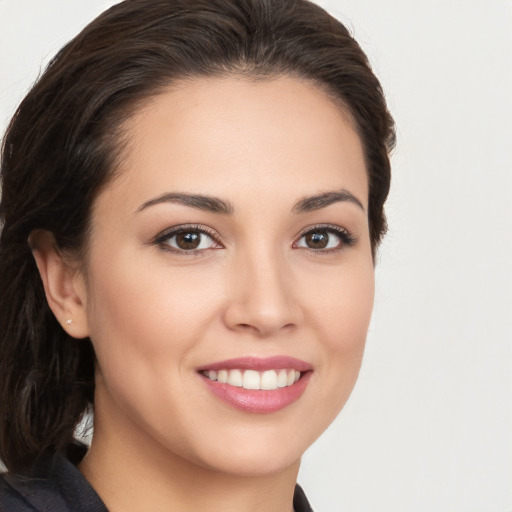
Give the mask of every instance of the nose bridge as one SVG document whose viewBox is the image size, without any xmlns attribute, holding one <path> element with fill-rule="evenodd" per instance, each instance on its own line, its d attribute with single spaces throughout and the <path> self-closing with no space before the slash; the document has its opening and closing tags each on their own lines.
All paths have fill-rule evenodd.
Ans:
<svg viewBox="0 0 512 512">
<path fill-rule="evenodd" d="M 284 327 L 295 325 L 300 321 L 300 310 L 294 293 L 293 280 L 289 263 L 284 255 L 274 247 L 260 245 L 252 250 L 241 251 L 237 254 L 232 276 L 226 317 L 230 327 L 248 329 L 255 331 L 262 335 L 267 335 Z"/>
</svg>

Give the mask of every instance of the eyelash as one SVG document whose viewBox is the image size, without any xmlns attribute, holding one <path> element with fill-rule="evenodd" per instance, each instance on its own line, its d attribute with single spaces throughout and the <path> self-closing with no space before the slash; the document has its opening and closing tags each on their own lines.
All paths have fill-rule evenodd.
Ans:
<svg viewBox="0 0 512 512">
<path fill-rule="evenodd" d="M 342 250 L 345 248 L 354 246 L 357 242 L 357 238 L 344 228 L 336 225 L 326 224 L 320 224 L 312 227 L 309 227 L 301 233 L 294 244 L 295 245 L 304 237 L 310 234 L 321 232 L 325 232 L 331 234 L 333 234 L 339 238 L 340 242 L 338 246 L 328 249 L 321 249 L 305 248 L 318 254 L 331 254 Z"/>
<path fill-rule="evenodd" d="M 203 225 L 181 225 L 167 230 L 160 234 L 154 239 L 153 244 L 160 246 L 163 250 L 182 255 L 193 256 L 201 255 L 205 250 L 212 249 L 223 248 L 218 235 L 213 229 Z M 188 250 L 175 248 L 166 243 L 165 242 L 181 233 L 189 233 L 193 232 L 208 236 L 216 244 L 220 246 L 215 248 Z"/>
<path fill-rule="evenodd" d="M 152 244 L 160 246 L 163 250 L 182 255 L 193 256 L 197 256 L 202 254 L 207 250 L 223 248 L 220 238 L 217 232 L 208 226 L 207 225 L 181 225 L 167 230 L 156 236 Z M 320 224 L 308 228 L 300 233 L 292 247 L 301 249 L 303 248 L 318 254 L 328 254 L 340 251 L 344 248 L 354 246 L 357 242 L 357 238 L 355 237 L 345 229 L 339 226 L 327 224 Z M 204 249 L 194 249 L 188 250 L 175 248 L 166 243 L 170 239 L 182 233 L 187 233 L 193 232 L 208 236 L 219 247 L 215 247 Z M 336 247 L 330 248 L 317 249 L 297 246 L 298 242 L 308 235 L 312 234 L 322 232 L 333 234 L 340 239 L 340 243 Z"/>
</svg>

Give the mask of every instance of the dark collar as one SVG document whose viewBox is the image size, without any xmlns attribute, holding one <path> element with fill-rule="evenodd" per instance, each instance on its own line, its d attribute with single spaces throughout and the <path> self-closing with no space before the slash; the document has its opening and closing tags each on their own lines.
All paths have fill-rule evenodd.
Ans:
<svg viewBox="0 0 512 512">
<path fill-rule="evenodd" d="M 38 464 L 28 473 L 24 475 L 5 475 L 5 480 L 7 484 L 20 494 L 22 498 L 38 511 L 59 512 L 108 512 L 102 501 L 75 465 L 62 454 L 57 455 Z"/>
</svg>

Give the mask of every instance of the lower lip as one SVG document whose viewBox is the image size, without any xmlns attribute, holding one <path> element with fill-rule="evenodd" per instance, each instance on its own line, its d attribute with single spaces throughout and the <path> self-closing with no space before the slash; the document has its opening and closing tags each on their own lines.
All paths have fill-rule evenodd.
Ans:
<svg viewBox="0 0 512 512">
<path fill-rule="evenodd" d="M 200 376 L 204 381 L 212 393 L 221 400 L 231 406 L 242 411 L 262 414 L 275 412 L 285 408 L 299 399 L 305 390 L 311 376 L 311 372 L 305 372 L 297 382 L 290 386 L 271 390 L 250 390 L 242 387 L 238 387 L 212 380 L 200 374 Z"/>
</svg>

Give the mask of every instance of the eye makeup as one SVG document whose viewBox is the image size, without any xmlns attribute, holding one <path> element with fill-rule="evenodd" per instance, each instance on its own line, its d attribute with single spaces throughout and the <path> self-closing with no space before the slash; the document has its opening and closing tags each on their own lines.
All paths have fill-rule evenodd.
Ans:
<svg viewBox="0 0 512 512">
<path fill-rule="evenodd" d="M 317 253 L 331 253 L 339 251 L 344 248 L 354 246 L 357 242 L 357 238 L 341 226 L 329 224 L 319 224 L 314 226 L 309 227 L 302 231 L 297 240 L 293 245 L 296 248 L 301 248 L 311 250 Z M 336 237 L 338 243 L 331 239 Z M 304 239 L 303 243 L 300 242 Z"/>
<path fill-rule="evenodd" d="M 217 232 L 208 226 L 199 224 L 186 224 L 169 228 L 160 233 L 152 240 L 151 244 L 158 246 L 163 250 L 183 255 L 196 255 L 205 251 L 215 249 L 220 249 L 224 247 Z M 333 253 L 351 247 L 357 243 L 357 238 L 341 226 L 330 224 L 319 224 L 304 228 L 292 245 L 293 249 L 304 249 L 319 253 Z"/>
<path fill-rule="evenodd" d="M 209 226 L 194 224 L 176 226 L 168 229 L 156 236 L 151 245 L 157 245 L 163 250 L 185 255 L 192 255 L 206 250 L 223 248 L 218 233 Z"/>
</svg>

